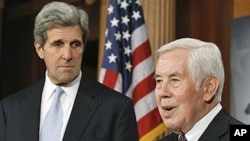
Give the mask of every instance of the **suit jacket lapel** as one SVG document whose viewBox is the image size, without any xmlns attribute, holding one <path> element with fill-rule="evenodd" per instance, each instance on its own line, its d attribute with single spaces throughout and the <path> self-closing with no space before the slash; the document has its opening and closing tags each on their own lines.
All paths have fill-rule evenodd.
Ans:
<svg viewBox="0 0 250 141">
<path fill-rule="evenodd" d="M 21 101 L 20 108 L 22 111 L 22 119 L 19 120 L 22 120 L 22 127 L 25 127 L 23 128 L 24 138 L 26 140 L 38 140 L 39 138 L 39 133 L 40 115 L 40 111 L 41 97 L 43 86 L 44 81 L 42 81 L 35 85 L 27 90 L 28 91 L 25 91 L 26 94 L 23 100 Z"/>
<path fill-rule="evenodd" d="M 84 131 L 86 129 L 87 125 L 91 119 L 91 118 L 94 114 L 98 106 L 92 98 L 92 96 L 97 95 L 94 93 L 89 92 L 93 85 L 89 84 L 89 81 L 86 82 L 85 78 L 82 78 L 79 88 L 74 104 L 69 121 L 65 132 L 63 140 L 65 141 L 78 140 Z"/>
<path fill-rule="evenodd" d="M 229 130 L 227 125 L 229 124 L 227 118 L 225 118 L 226 114 L 225 109 L 222 109 L 218 114 L 212 121 L 208 127 L 204 132 L 200 138 L 199 137 L 199 141 L 219 141 L 222 136 L 228 131 L 226 130 Z"/>
<path fill-rule="evenodd" d="M 224 140 L 226 141 L 230 139 L 225 138 L 225 136 L 229 129 L 229 120 L 230 120 L 227 113 L 226 112 L 224 108 L 215 116 L 215 117 L 204 132 L 198 140 L 199 141 L 219 141 Z M 175 140 L 177 141 L 178 135 L 174 133 L 169 134 L 171 135 L 165 137 L 162 141 L 166 141 L 168 140 L 175 141 Z"/>
</svg>

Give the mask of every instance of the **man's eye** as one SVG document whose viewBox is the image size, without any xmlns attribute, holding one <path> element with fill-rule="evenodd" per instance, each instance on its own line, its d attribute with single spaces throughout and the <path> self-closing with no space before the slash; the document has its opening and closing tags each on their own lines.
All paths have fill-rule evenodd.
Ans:
<svg viewBox="0 0 250 141">
<path fill-rule="evenodd" d="M 78 42 L 75 42 L 71 44 L 72 49 L 73 48 L 77 48 L 82 46 L 82 44 Z"/>
<path fill-rule="evenodd" d="M 59 47 L 63 44 L 62 43 L 56 42 L 57 43 L 53 43 L 52 46 L 55 47 Z"/>
<path fill-rule="evenodd" d="M 173 78 L 172 80 L 171 78 L 171 86 L 174 87 L 178 87 L 180 84 L 180 80 L 178 79 Z"/>
<path fill-rule="evenodd" d="M 170 79 L 174 82 L 180 81 L 179 80 L 179 79 Z"/>
<path fill-rule="evenodd" d="M 155 79 L 156 83 L 161 83 L 163 81 L 160 79 L 156 79 L 156 81 Z"/>
</svg>

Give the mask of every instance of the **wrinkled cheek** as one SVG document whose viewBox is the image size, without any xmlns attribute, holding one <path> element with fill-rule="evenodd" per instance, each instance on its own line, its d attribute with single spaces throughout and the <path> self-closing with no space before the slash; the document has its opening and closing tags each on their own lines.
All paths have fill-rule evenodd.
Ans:
<svg viewBox="0 0 250 141">
<path fill-rule="evenodd" d="M 154 94 L 156 101 L 160 99 L 159 91 L 156 89 L 154 90 Z"/>
<path fill-rule="evenodd" d="M 167 118 L 163 119 L 164 123 L 170 128 L 176 130 L 181 127 L 184 123 L 183 120 L 184 122 L 183 116 L 181 115 L 174 115 L 169 118 Z"/>
<path fill-rule="evenodd" d="M 160 97 L 158 93 L 156 91 L 155 94 L 155 99 L 157 103 L 158 106 L 160 103 Z"/>
</svg>

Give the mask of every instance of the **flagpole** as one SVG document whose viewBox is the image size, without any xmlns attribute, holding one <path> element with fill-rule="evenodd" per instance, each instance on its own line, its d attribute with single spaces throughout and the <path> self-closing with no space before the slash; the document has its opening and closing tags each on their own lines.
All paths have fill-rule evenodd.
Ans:
<svg viewBox="0 0 250 141">
<path fill-rule="evenodd" d="M 101 65 L 102 67 L 102 62 L 104 50 L 105 37 L 106 21 L 107 13 L 108 3 L 109 5 L 109 0 L 101 0 L 100 5 L 101 3 L 100 10 L 100 23 L 99 28 L 100 26 L 99 43 L 98 58 L 97 75 L 97 80 L 99 80 L 99 76 Z"/>
</svg>

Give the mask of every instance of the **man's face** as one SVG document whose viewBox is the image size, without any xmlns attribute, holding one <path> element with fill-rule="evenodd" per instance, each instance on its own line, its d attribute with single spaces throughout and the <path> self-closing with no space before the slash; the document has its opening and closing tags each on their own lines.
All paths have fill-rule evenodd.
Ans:
<svg viewBox="0 0 250 141">
<path fill-rule="evenodd" d="M 187 56 L 190 51 L 178 49 L 163 53 L 158 59 L 156 65 L 155 78 L 156 82 L 155 93 L 157 103 L 159 112 L 163 120 L 167 127 L 171 129 L 177 133 L 184 133 L 191 129 L 195 123 L 200 119 L 202 115 L 204 115 L 202 108 L 204 107 L 204 103 L 202 90 L 196 90 L 195 84 L 192 78 L 189 73 L 188 66 Z"/>
<path fill-rule="evenodd" d="M 47 36 L 47 39 L 44 45 L 45 46 L 42 46 L 35 41 L 35 45 L 36 51 L 38 55 L 41 59 L 44 59 L 46 67 L 48 72 L 48 76 L 54 84 L 60 85 L 67 84 L 73 81 L 79 74 L 81 69 L 82 57 L 84 50 L 84 44 L 82 38 L 82 31 L 80 27 L 81 26 L 75 25 L 77 26 L 60 26 L 54 27 L 49 30 L 46 32 Z"/>
</svg>

